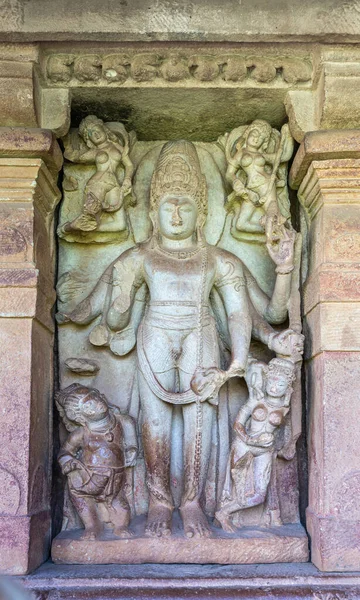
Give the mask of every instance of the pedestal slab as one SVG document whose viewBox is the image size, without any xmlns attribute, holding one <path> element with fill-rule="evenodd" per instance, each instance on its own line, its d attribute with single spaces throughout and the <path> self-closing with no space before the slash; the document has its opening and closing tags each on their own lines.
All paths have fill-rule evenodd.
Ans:
<svg viewBox="0 0 360 600">
<path fill-rule="evenodd" d="M 133 537 L 123 539 L 113 536 L 112 531 L 106 531 L 102 537 L 94 541 L 84 540 L 82 536 L 84 530 L 64 531 L 54 539 L 52 546 L 52 560 L 58 564 L 111 564 L 173 563 L 220 564 L 238 564 L 292 562 L 306 562 L 308 558 L 308 538 L 302 526 L 298 524 L 285 525 L 271 528 L 243 527 L 233 534 L 226 533 L 218 528 L 212 527 L 212 536 L 208 538 L 186 538 L 183 532 L 179 515 L 175 513 L 173 521 L 173 535 L 169 537 L 145 537 L 145 516 L 135 518 L 131 525 Z"/>
</svg>

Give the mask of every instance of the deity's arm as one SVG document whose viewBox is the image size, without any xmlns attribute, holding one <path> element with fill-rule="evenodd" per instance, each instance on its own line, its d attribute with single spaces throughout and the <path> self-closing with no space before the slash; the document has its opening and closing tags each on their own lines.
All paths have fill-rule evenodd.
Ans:
<svg viewBox="0 0 360 600">
<path fill-rule="evenodd" d="M 227 164 L 228 163 L 225 175 L 225 179 L 231 184 L 237 179 L 236 175 L 239 169 L 243 152 L 242 150 L 238 150 L 232 157 L 229 152 L 226 155 Z"/>
<path fill-rule="evenodd" d="M 227 317 L 231 344 L 231 349 L 232 359 L 229 371 L 243 375 L 243 372 L 246 367 L 251 338 L 252 321 L 246 288 L 246 282 L 241 261 L 231 254 L 225 251 L 221 251 L 217 255 L 216 273 L 215 277 L 214 286 L 218 291 L 223 301 Z"/>
<path fill-rule="evenodd" d="M 234 431 L 241 435 L 245 435 L 245 428 L 246 424 L 252 413 L 253 406 L 251 401 L 247 400 L 240 409 L 235 419 L 234 426 Z"/>
<path fill-rule="evenodd" d="M 73 148 L 70 144 L 68 145 L 65 144 L 65 148 L 64 157 L 68 160 L 72 162 L 90 164 L 95 162 L 97 152 L 97 148 L 85 149 L 81 149 Z"/>
<path fill-rule="evenodd" d="M 109 266 L 103 274 L 89 295 L 84 298 L 70 313 L 66 311 L 57 313 L 56 318 L 59 323 L 72 322 L 81 325 L 85 325 L 91 322 L 103 312 L 104 302 L 110 284 L 112 279 L 112 265 Z"/>
<path fill-rule="evenodd" d="M 129 325 L 131 317 L 131 309 L 134 303 L 136 293 L 144 283 L 144 254 L 142 248 L 138 246 L 125 252 L 120 257 L 113 266 L 112 292 L 109 309 L 107 313 L 107 323 L 110 329 L 114 331 L 120 331 Z"/>
<path fill-rule="evenodd" d="M 281 133 L 282 153 L 281 151 L 280 163 L 288 162 L 292 156 L 294 151 L 294 141 L 289 128 L 288 124 L 285 124 L 282 128 Z M 274 164 L 278 157 L 276 152 L 272 153 L 264 153 L 265 160 L 271 164 Z"/>
<path fill-rule="evenodd" d="M 125 171 L 124 181 L 126 180 L 130 180 L 130 183 L 131 182 L 134 171 L 134 166 L 129 156 L 127 148 L 125 148 L 122 155 L 122 161 Z"/>
<path fill-rule="evenodd" d="M 77 454 L 81 449 L 83 445 L 83 427 L 79 427 L 72 432 L 71 432 L 61 448 L 58 456 L 58 460 L 62 469 L 66 463 L 67 463 L 73 459 L 75 459 Z"/>
<path fill-rule="evenodd" d="M 284 322 L 287 317 L 288 311 L 288 305 L 291 289 L 291 272 L 289 273 L 278 273 L 276 277 L 274 289 L 271 298 L 269 298 L 252 277 L 247 276 L 248 284 L 248 290 L 251 301 L 257 311 L 271 324 L 280 324 Z"/>
</svg>

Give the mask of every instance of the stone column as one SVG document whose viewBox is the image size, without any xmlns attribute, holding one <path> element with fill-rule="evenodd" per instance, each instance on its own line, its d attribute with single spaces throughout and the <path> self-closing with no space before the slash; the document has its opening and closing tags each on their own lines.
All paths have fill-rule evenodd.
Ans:
<svg viewBox="0 0 360 600">
<path fill-rule="evenodd" d="M 0 571 L 15 574 L 23 574 L 33 569 L 47 559 L 51 532 L 50 497 L 52 457 L 52 414 L 54 325 L 52 313 L 55 300 L 54 281 L 55 274 L 54 209 L 61 196 L 55 182 L 63 160 L 60 150 L 50 131 L 36 129 L 14 128 L 0 128 L 0 399 Z"/>
<path fill-rule="evenodd" d="M 307 220 L 308 271 L 304 289 L 304 322 L 306 341 L 305 359 L 309 427 L 308 434 L 309 474 L 309 505 L 307 511 L 307 526 L 311 539 L 311 559 L 318 568 L 325 571 L 360 571 L 360 304 L 360 130 L 344 130 L 307 133 L 293 163 L 290 176 L 291 185 L 299 190 L 298 195 Z"/>
</svg>

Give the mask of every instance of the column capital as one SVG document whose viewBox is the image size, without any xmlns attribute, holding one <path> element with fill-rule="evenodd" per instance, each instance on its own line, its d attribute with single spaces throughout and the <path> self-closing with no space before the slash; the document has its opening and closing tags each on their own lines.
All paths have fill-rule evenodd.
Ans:
<svg viewBox="0 0 360 600">
<path fill-rule="evenodd" d="M 334 160 L 353 159 L 360 159 L 360 129 L 346 129 L 342 130 L 313 131 L 306 134 L 298 150 L 293 162 L 289 175 L 290 186 L 294 189 L 298 189 L 303 181 L 310 167 L 313 162 Z"/>
<path fill-rule="evenodd" d="M 0 127 L 0 158 L 34 158 L 43 160 L 53 177 L 57 179 L 57 174 L 62 167 L 63 159 L 62 153 L 55 136 L 50 130 L 37 128 L 17 127 Z"/>
</svg>

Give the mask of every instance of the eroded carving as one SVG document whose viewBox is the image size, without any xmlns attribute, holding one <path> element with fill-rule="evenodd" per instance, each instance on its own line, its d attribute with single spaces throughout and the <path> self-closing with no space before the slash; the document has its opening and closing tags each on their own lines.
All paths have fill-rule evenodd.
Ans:
<svg viewBox="0 0 360 600">
<path fill-rule="evenodd" d="M 284 424 L 285 418 L 290 409 L 290 401 L 293 390 L 292 384 L 295 379 L 295 365 L 289 360 L 282 358 L 274 358 L 267 364 L 254 360 L 249 360 L 247 371 L 245 376 L 249 391 L 249 398 L 237 415 L 234 425 L 234 439 L 231 447 L 226 480 L 220 504 L 220 510 L 214 515 L 224 530 L 230 532 L 237 531 L 231 521 L 231 516 L 235 513 L 264 503 L 267 495 L 275 456 L 282 446 L 276 438 L 277 430 Z M 270 525 L 282 525 L 279 510 L 271 510 Z"/>
<path fill-rule="evenodd" d="M 281 131 L 281 135 L 265 121 L 256 120 L 250 126 L 237 128 L 225 136 L 225 151 L 228 165 L 226 173 L 226 178 L 233 188 L 233 192 L 228 196 L 227 203 L 228 210 L 233 213 L 232 228 L 232 234 L 240 239 L 248 239 L 254 241 L 274 241 L 286 235 L 284 225 L 291 230 L 290 215 L 290 206 L 287 188 L 287 161 L 291 158 L 293 151 L 293 141 L 288 125 L 284 125 Z"/>
<path fill-rule="evenodd" d="M 144 541 L 144 553 L 150 538 L 164 538 L 164 544 L 172 544 L 180 530 L 190 541 L 227 536 L 230 529 L 238 530 L 233 540 L 242 538 L 238 525 L 277 527 L 282 521 L 283 486 L 296 479 L 296 465 L 286 473 L 278 460 L 292 464 L 299 427 L 301 392 L 298 379 L 303 348 L 298 291 L 301 239 L 291 227 L 290 218 L 280 213 L 276 182 L 280 170 L 286 187 L 286 169 L 281 168 L 293 145 L 285 127 L 283 135 L 258 122 L 233 136 L 235 145 L 239 140 L 242 154 L 248 154 L 257 171 L 238 176 L 241 157 L 237 156 L 232 182 L 241 181 L 242 193 L 264 201 L 261 240 L 240 240 L 232 231 L 223 184 L 226 167 L 224 145 L 197 146 L 185 140 L 147 145 L 145 154 L 140 143 L 131 152 L 138 201 L 151 218 L 152 232 L 145 242 L 111 245 L 101 251 L 109 259 L 93 269 L 93 256 L 88 264 L 83 244 L 74 249 L 76 267 L 69 271 L 69 244 L 64 249 L 59 291 L 61 296 L 57 318 L 60 325 L 62 382 L 71 382 L 68 356 L 85 356 L 97 363 L 99 371 L 83 370 L 82 359 L 72 358 L 70 368 L 79 372 L 137 420 L 141 452 L 136 462 L 133 480 L 127 477 L 127 497 L 134 515 L 145 515 L 131 522 L 137 537 Z M 220 219 L 216 245 L 207 243 L 208 219 Z M 304 555 L 297 547 L 299 538 L 290 542 L 291 552 L 284 551 L 284 558 Z M 138 216 L 130 214 L 135 240 L 141 225 Z M 236 432 L 242 422 L 243 436 L 229 440 L 229 423 Z M 266 167 L 264 139 L 272 146 Z M 289 328 L 278 330 L 271 325 L 284 323 L 289 318 Z M 247 146 L 247 140 L 260 129 L 259 139 Z M 297 511 L 290 507 L 290 522 L 297 522 Z M 221 192 L 212 197 L 208 182 Z M 82 271 L 81 260 L 88 266 Z"/>
<path fill-rule="evenodd" d="M 119 410 L 108 403 L 105 397 L 98 390 L 75 383 L 56 394 L 56 404 L 65 425 L 70 433 L 60 451 L 58 458 L 62 471 L 67 477 L 71 499 L 80 517 L 85 529 L 82 535 L 84 539 L 94 540 L 104 532 L 104 522 L 111 524 L 115 536 L 128 537 L 132 535 L 128 528 L 130 520 L 130 508 L 124 491 L 125 479 L 125 469 L 134 465 L 137 450 L 134 426 L 130 418 L 120 414 Z M 124 431 L 128 431 L 128 440 L 125 440 Z"/>
<path fill-rule="evenodd" d="M 103 85 L 112 84 L 122 85 L 127 82 L 145 83 L 159 79 L 175 83 L 191 79 L 204 84 L 223 81 L 231 83 L 237 83 L 246 81 L 258 84 L 268 84 L 278 80 L 282 85 L 294 85 L 309 82 L 312 76 L 312 65 L 309 57 L 297 58 L 290 56 L 250 56 L 246 54 L 230 54 L 218 53 L 193 55 L 173 50 L 166 54 L 161 52 L 119 53 L 108 55 L 77 55 L 71 54 L 49 55 L 46 65 L 46 74 L 49 82 L 56 84 L 87 84 L 91 83 Z"/>
<path fill-rule="evenodd" d="M 71 162 L 96 165 L 96 172 L 90 177 L 85 186 L 83 206 L 81 214 L 71 221 L 63 223 L 58 231 L 60 235 L 75 232 L 89 232 L 98 229 L 100 224 L 103 213 L 112 213 L 122 210 L 124 213 L 124 200 L 132 194 L 132 185 L 133 165 L 129 157 L 130 143 L 129 134 L 121 123 L 105 123 L 94 115 L 90 115 L 83 119 L 79 127 L 79 134 L 75 141 L 69 136 L 64 137 L 65 151 L 65 158 Z M 77 185 L 73 185 L 70 191 L 79 189 Z"/>
</svg>

